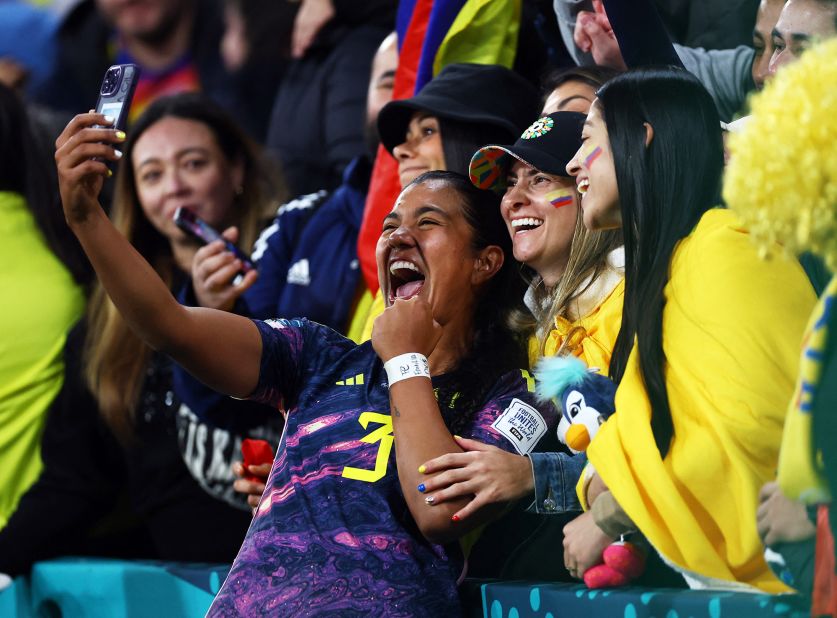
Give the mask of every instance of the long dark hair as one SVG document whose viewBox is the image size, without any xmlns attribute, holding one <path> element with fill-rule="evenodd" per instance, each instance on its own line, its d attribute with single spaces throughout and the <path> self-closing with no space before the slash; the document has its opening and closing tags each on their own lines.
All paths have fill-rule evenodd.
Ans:
<svg viewBox="0 0 837 618">
<path fill-rule="evenodd" d="M 710 96 L 698 80 L 686 71 L 673 68 L 648 68 L 628 72 L 610 80 L 596 93 L 608 131 L 614 163 L 621 210 L 625 252 L 626 284 L 623 317 L 610 368 L 610 376 L 619 383 L 624 373 L 629 355 L 636 339 L 640 369 L 652 410 L 651 427 L 661 457 L 666 457 L 674 431 L 664 375 L 665 357 L 663 348 L 662 317 L 665 301 L 663 291 L 668 280 L 671 257 L 677 242 L 691 233 L 703 214 L 718 203 L 723 160 L 723 148 L 718 114 Z M 645 122 L 653 127 L 653 137 L 647 148 Z"/>
<path fill-rule="evenodd" d="M 511 240 L 500 212 L 500 198 L 493 192 L 476 188 L 465 175 L 449 171 L 430 171 L 422 174 L 410 183 L 441 182 L 459 193 L 464 218 L 473 232 L 472 248 L 477 251 L 494 244 L 503 250 L 505 258 L 502 266 L 484 287 L 475 307 L 473 340 L 469 352 L 452 371 L 456 375 L 455 386 L 440 389 L 438 396 L 440 406 L 453 407 L 454 400 L 458 409 L 474 411 L 484 405 L 486 396 L 502 374 L 527 366 L 523 343 L 508 325 L 509 315 L 521 305 L 525 286 L 518 274 L 519 267 L 512 256 Z"/>
<path fill-rule="evenodd" d="M 0 83 L 0 191 L 14 192 L 23 196 L 48 247 L 63 263 L 78 284 L 87 284 L 92 278 L 92 269 L 77 240 L 65 222 L 58 192 L 57 172 L 52 149 L 44 129 L 30 122 L 23 105 L 13 90 Z"/>
</svg>

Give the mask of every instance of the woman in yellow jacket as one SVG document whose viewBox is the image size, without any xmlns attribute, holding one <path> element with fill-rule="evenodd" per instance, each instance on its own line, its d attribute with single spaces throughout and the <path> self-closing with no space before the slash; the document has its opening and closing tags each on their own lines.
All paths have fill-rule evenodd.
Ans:
<svg viewBox="0 0 837 618">
<path fill-rule="evenodd" d="M 581 193 L 584 224 L 590 229 L 623 229 L 626 261 L 624 312 L 610 373 L 618 383 L 615 414 L 602 426 L 587 452 L 596 473 L 584 490 L 592 509 L 564 528 L 564 565 L 579 578 L 597 561 L 616 533 L 639 529 L 659 554 L 693 586 L 741 587 L 779 593 L 788 590 L 772 573 L 763 558 L 763 547 L 755 527 L 758 490 L 775 473 L 783 423 L 798 367 L 798 352 L 807 317 L 816 297 L 799 263 L 789 260 L 763 261 L 733 212 L 715 208 L 723 163 L 722 143 L 717 113 L 707 92 L 690 74 L 676 69 L 649 69 L 624 73 L 601 88 L 583 129 L 582 146 L 569 166 Z M 602 522 L 603 513 L 620 514 L 621 530 Z"/>
</svg>

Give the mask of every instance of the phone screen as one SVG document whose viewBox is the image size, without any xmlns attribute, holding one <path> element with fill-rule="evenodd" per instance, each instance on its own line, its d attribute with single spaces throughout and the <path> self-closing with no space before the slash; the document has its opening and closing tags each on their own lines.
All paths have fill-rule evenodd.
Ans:
<svg viewBox="0 0 837 618">
<path fill-rule="evenodd" d="M 110 102 L 102 104 L 99 112 L 107 116 L 110 116 L 116 119 L 120 117 L 120 113 L 124 105 L 124 101 L 119 101 L 117 102 Z"/>
</svg>

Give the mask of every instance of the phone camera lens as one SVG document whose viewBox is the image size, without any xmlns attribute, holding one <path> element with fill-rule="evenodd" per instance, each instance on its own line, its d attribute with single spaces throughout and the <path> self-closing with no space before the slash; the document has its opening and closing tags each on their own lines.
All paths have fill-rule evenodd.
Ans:
<svg viewBox="0 0 837 618">
<path fill-rule="evenodd" d="M 117 89 L 121 72 L 121 67 L 113 67 L 107 71 L 103 81 L 101 94 L 106 95 L 113 94 Z"/>
</svg>

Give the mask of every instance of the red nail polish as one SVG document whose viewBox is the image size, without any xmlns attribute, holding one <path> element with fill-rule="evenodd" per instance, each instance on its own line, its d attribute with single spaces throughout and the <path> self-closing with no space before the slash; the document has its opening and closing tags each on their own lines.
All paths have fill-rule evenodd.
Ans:
<svg viewBox="0 0 837 618">
<path fill-rule="evenodd" d="M 457 523 L 460 521 L 460 517 L 458 515 L 454 514 L 451 519 L 451 520 L 453 523 Z"/>
</svg>

